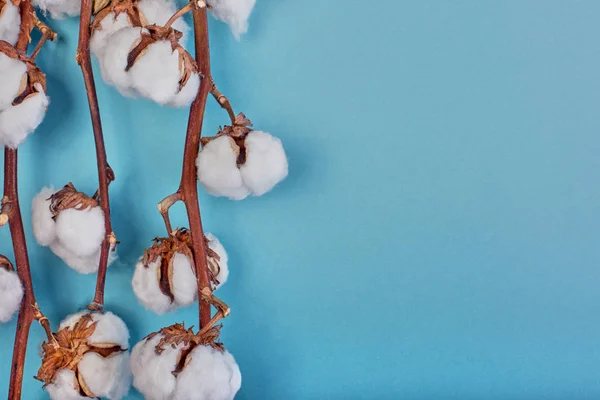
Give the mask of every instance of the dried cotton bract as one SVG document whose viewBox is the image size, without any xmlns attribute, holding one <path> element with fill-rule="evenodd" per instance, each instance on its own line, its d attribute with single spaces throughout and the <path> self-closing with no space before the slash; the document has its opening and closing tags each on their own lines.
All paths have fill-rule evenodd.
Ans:
<svg viewBox="0 0 600 400">
<path fill-rule="evenodd" d="M 168 238 L 156 238 L 152 247 L 146 250 L 145 254 L 136 265 L 132 283 L 133 290 L 140 303 L 150 310 L 158 314 L 163 314 L 170 311 L 193 304 L 197 298 L 197 283 L 193 258 L 191 238 L 190 232 L 185 229 L 180 229 Z M 207 245 L 209 271 L 213 287 L 218 287 L 226 281 L 228 275 L 227 254 L 217 238 L 207 233 L 205 241 Z"/>
<path fill-rule="evenodd" d="M 210 5 L 212 14 L 218 19 L 228 24 L 236 38 L 239 39 L 241 35 L 246 33 L 248 29 L 248 21 L 257 0 L 209 0 L 206 2 Z"/>
<path fill-rule="evenodd" d="M 17 41 L 20 29 L 20 25 L 21 19 L 18 5 L 20 0 L 14 2 L 11 0 L 0 0 L 0 40 L 3 40 L 14 46 Z"/>
<path fill-rule="evenodd" d="M 183 325 L 177 324 L 150 335 L 135 346 L 131 356 L 131 368 L 134 378 L 134 386 L 149 400 L 232 400 L 241 386 L 241 374 L 235 359 L 220 343 L 214 342 L 218 338 L 220 326 L 211 329 L 203 335 L 195 335 L 191 329 L 186 330 Z"/>
<path fill-rule="evenodd" d="M 32 219 L 34 236 L 40 245 L 47 246 L 69 266 L 81 273 L 87 274 L 96 272 L 98 268 L 102 243 L 105 237 L 104 215 L 96 200 L 76 190 L 72 184 L 68 184 L 64 188 L 57 192 L 50 188 L 44 188 L 34 199 L 32 203 Z M 109 263 L 115 260 L 114 252 L 110 251 Z"/>
<path fill-rule="evenodd" d="M 2 85 L 0 85 L 0 146 L 7 146 L 14 149 L 24 142 L 28 135 L 36 129 L 44 118 L 49 102 L 46 92 L 46 78 L 32 60 L 20 53 L 13 47 L 6 42 L 0 42 L 0 76 L 2 76 Z"/>
<path fill-rule="evenodd" d="M 17 274 L 8 260 L 4 256 L 0 256 L 0 323 L 8 322 L 19 309 L 23 295 L 23 287 Z"/>
<path fill-rule="evenodd" d="M 261 196 L 269 191 L 288 175 L 288 164 L 285 152 L 280 140 L 266 132 L 254 131 L 249 128 L 252 124 L 241 113 L 236 119 L 236 123 L 232 126 L 227 126 L 218 133 L 216 137 L 204 139 L 202 149 L 198 156 L 196 163 L 198 172 L 198 179 L 210 194 L 217 196 L 223 196 L 235 200 L 241 200 L 250 195 Z"/>
<path fill-rule="evenodd" d="M 60 324 L 58 333 L 54 335 L 55 343 L 42 343 L 43 360 L 36 379 L 43 381 L 52 400 L 75 400 L 91 398 L 105 398 L 111 400 L 121 400 L 128 392 L 131 382 L 131 375 L 128 367 L 129 361 L 128 347 L 129 333 L 125 323 L 117 316 L 109 312 L 90 312 L 86 311 L 69 316 Z"/>
</svg>

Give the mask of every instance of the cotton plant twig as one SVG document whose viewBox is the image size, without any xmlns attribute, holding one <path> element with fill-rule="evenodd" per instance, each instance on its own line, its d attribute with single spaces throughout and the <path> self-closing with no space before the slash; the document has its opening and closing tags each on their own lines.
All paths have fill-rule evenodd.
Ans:
<svg viewBox="0 0 600 400">
<path fill-rule="evenodd" d="M 204 0 L 191 0 L 190 2 L 176 12 L 167 22 L 163 27 L 166 29 L 170 28 L 174 22 L 188 12 L 204 8 L 207 6 Z"/>
<path fill-rule="evenodd" d="M 210 79 L 212 84 L 211 93 L 220 106 L 227 111 L 233 125 L 235 125 L 236 120 L 236 116 L 230 103 L 229 99 L 219 91 L 211 75 Z"/>
<path fill-rule="evenodd" d="M 88 308 L 95 310 L 102 310 L 104 303 L 104 293 L 109 254 L 111 250 L 111 242 L 116 244 L 116 239 L 112 229 L 110 214 L 110 207 L 108 190 L 110 182 L 114 179 L 114 173 L 107 161 L 107 156 L 104 141 L 99 108 L 92 68 L 89 45 L 90 39 L 90 26 L 93 9 L 93 0 L 81 0 L 81 7 L 79 37 L 76 59 L 81 68 L 86 89 L 90 111 L 95 142 L 99 185 L 98 190 L 94 196 L 97 200 L 104 214 L 106 235 L 102 243 L 95 294 L 93 301 Z"/>
<path fill-rule="evenodd" d="M 35 298 L 31 276 L 26 241 L 19 203 L 17 171 L 18 163 L 18 150 L 5 147 L 4 168 L 4 195 L 2 201 L 0 220 L 0 225 L 8 223 L 12 240 L 17 273 L 24 289 L 24 294 L 19 311 L 12 360 L 8 399 L 17 400 L 21 398 L 25 359 L 30 328 L 34 319 L 38 320 L 48 334 L 50 329 L 48 320 L 40 311 Z M 30 0 L 23 0 L 20 4 L 21 26 L 20 33 L 15 47 L 19 52 L 26 53 L 30 38 L 30 33 L 35 24 L 33 6 Z"/>
<path fill-rule="evenodd" d="M 33 61 L 36 58 L 44 44 L 48 40 L 53 41 L 57 39 L 58 35 L 45 24 L 41 21 L 34 14 L 35 26 L 42 34 L 42 35 L 30 57 Z"/>
<path fill-rule="evenodd" d="M 178 202 L 183 200 L 180 192 L 179 191 L 175 193 L 168 196 L 164 199 L 158 204 L 158 208 L 159 212 L 163 218 L 168 235 L 171 236 L 173 235 L 175 231 L 172 228 L 169 215 L 169 211 L 172 206 Z"/>
</svg>

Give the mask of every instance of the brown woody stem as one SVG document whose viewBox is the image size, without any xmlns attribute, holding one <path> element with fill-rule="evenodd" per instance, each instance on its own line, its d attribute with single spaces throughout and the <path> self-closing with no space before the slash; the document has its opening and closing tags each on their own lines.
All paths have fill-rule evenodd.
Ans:
<svg viewBox="0 0 600 400">
<path fill-rule="evenodd" d="M 105 220 L 105 228 L 106 236 L 102 243 L 95 295 L 92 306 L 101 310 L 104 303 L 104 292 L 109 253 L 111 246 L 111 242 L 114 238 L 110 217 L 110 209 L 108 189 L 110 181 L 114 179 L 114 174 L 108 163 L 103 136 L 99 107 L 93 75 L 89 45 L 90 37 L 90 25 L 92 14 L 92 0 L 81 0 L 81 7 L 79 37 L 76 59 L 82 70 L 90 111 L 95 142 L 99 184 L 97 195 L 99 204 L 103 211 Z"/>
<path fill-rule="evenodd" d="M 199 151 L 201 133 L 207 98 L 212 86 L 210 79 L 210 55 L 208 33 L 208 23 L 206 6 L 202 8 L 193 10 L 194 31 L 196 60 L 198 65 L 200 74 L 205 77 L 201 82 L 198 93 L 191 106 L 190 111 L 185 144 L 181 182 L 178 192 L 180 193 L 186 208 L 192 240 L 194 262 L 198 286 L 199 315 L 200 329 L 207 325 L 211 319 L 211 305 L 203 298 L 202 293 L 205 288 L 210 289 L 210 283 L 206 247 L 203 231 L 198 199 L 195 162 Z"/>
<path fill-rule="evenodd" d="M 168 196 L 164 199 L 158 204 L 158 208 L 159 212 L 163 218 L 167 231 L 169 236 L 173 234 L 172 226 L 170 221 L 169 212 L 170 208 L 179 201 L 183 200 L 180 192 L 179 191 L 175 193 Z"/>
<path fill-rule="evenodd" d="M 40 324 L 44 329 L 47 336 L 48 342 L 53 344 L 54 346 L 58 346 L 56 339 L 51 330 L 49 321 L 47 317 L 40 311 L 39 307 L 36 302 L 33 306 L 33 316 Z"/>
<path fill-rule="evenodd" d="M 35 17 L 35 25 L 38 30 L 42 33 L 42 35 L 30 57 L 33 61 L 36 58 L 45 42 L 48 40 L 55 41 L 58 35 L 53 31 L 45 24 Z"/>
<path fill-rule="evenodd" d="M 224 95 L 217 89 L 216 85 L 211 77 L 212 84 L 211 93 L 220 106 L 227 111 L 233 126 L 235 123 L 235 119 L 236 117 L 230 102 L 228 98 Z"/>
<path fill-rule="evenodd" d="M 2 219 L 6 219 L 9 225 L 13 247 L 17 273 L 24 289 L 24 294 L 19 311 L 12 360 L 8 400 L 17 400 L 21 398 L 24 368 L 29 332 L 34 316 L 34 307 L 36 303 L 31 276 L 25 235 L 18 198 L 18 150 L 6 147 L 4 162 L 4 194 L 2 202 Z M 29 41 L 30 33 L 34 25 L 33 16 L 33 6 L 29 0 L 23 0 L 19 5 L 21 17 L 21 29 L 15 48 L 25 55 Z"/>
</svg>

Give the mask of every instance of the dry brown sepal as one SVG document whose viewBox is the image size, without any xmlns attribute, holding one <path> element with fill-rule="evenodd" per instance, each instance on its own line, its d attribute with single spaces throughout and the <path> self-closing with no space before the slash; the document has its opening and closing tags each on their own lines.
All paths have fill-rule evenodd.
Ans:
<svg viewBox="0 0 600 400">
<path fill-rule="evenodd" d="M 14 268 L 12 264 L 9 259 L 5 256 L 0 254 L 0 268 L 2 268 L 8 271 L 14 271 Z"/>
<path fill-rule="evenodd" d="M 163 328 L 159 331 L 148 335 L 144 340 L 149 340 L 159 334 L 163 336 L 155 347 L 155 351 L 157 355 L 162 354 L 169 345 L 173 349 L 182 344 L 184 345 L 180 351 L 176 367 L 172 373 L 176 376 L 182 371 L 189 362 L 191 352 L 198 346 L 209 346 L 219 351 L 223 352 L 225 349 L 224 345 L 218 341 L 222 325 L 217 325 L 196 334 L 193 330 L 193 326 L 186 329 L 183 323 Z"/>
<path fill-rule="evenodd" d="M 85 210 L 91 207 L 98 207 L 98 202 L 93 198 L 88 196 L 84 193 L 77 191 L 73 184 L 70 182 L 50 197 L 50 210 L 54 219 L 59 215 L 61 211 L 68 209 Z"/>
<path fill-rule="evenodd" d="M 135 63 L 145 52 L 150 45 L 162 40 L 169 41 L 173 52 L 177 51 L 179 56 L 179 62 L 180 76 L 178 92 L 185 86 L 192 74 L 198 74 L 198 65 L 194 59 L 179 42 L 182 36 L 182 33 L 170 27 L 164 27 L 156 25 L 148 25 L 143 27 L 149 32 L 142 32 L 140 41 L 130 52 L 127 59 L 127 65 L 124 71 L 129 71 Z"/>
<path fill-rule="evenodd" d="M 153 239 L 153 245 L 145 251 L 141 261 L 146 269 L 160 257 L 161 266 L 157 270 L 157 278 L 161 292 L 168 297 L 173 303 L 174 299 L 173 289 L 174 257 L 176 253 L 181 253 L 188 257 L 191 269 L 195 274 L 192 239 L 191 234 L 186 228 L 179 228 L 172 233 L 169 237 Z M 210 270 L 211 279 L 214 285 L 218 285 L 220 283 L 215 279 L 220 271 L 219 262 L 220 258 L 217 253 L 210 249 L 207 244 L 207 258 Z M 208 243 L 206 236 L 204 240 Z"/>
<path fill-rule="evenodd" d="M 216 136 L 210 137 L 205 137 L 201 138 L 201 144 L 204 146 L 213 140 L 222 136 L 229 136 L 233 149 L 237 155 L 237 166 L 239 167 L 246 163 L 246 153 L 245 140 L 247 136 L 252 130 L 253 123 L 246 117 L 244 113 L 239 113 L 236 117 L 234 123 L 231 125 L 226 125 L 223 127 L 219 127 L 219 130 Z"/>
<path fill-rule="evenodd" d="M 78 365 L 86 354 L 93 352 L 104 358 L 126 351 L 126 349 L 121 348 L 119 344 L 113 343 L 99 343 L 89 344 L 88 340 L 94 332 L 98 323 L 93 321 L 91 314 L 85 314 L 70 328 L 65 328 L 59 331 L 54 336 L 56 343 L 43 342 L 42 347 L 42 364 L 35 378 L 43 382 L 45 386 L 51 384 L 60 370 L 67 369 L 74 372 L 77 380 L 75 383 L 77 389 L 81 395 L 93 398 L 97 398 L 89 389 L 83 377 L 79 372 Z"/>
<path fill-rule="evenodd" d="M 126 14 L 132 26 L 137 27 L 144 27 L 148 22 L 145 16 L 137 6 L 138 0 L 116 0 L 109 3 L 110 0 L 98 0 L 94 2 L 94 13 L 96 15 L 91 25 L 92 36 L 93 32 L 102 30 L 101 22 L 112 13 L 114 13 L 113 19 L 115 19 L 121 14 Z"/>
<path fill-rule="evenodd" d="M 18 105 L 39 92 L 37 84 L 41 85 L 43 92 L 46 93 L 46 76 L 37 66 L 33 60 L 24 53 L 20 52 L 14 47 L 7 42 L 0 40 L 0 52 L 11 58 L 16 59 L 25 63 L 27 69 L 21 80 L 21 85 L 18 94 L 13 101 L 12 104 L 14 106 Z"/>
</svg>

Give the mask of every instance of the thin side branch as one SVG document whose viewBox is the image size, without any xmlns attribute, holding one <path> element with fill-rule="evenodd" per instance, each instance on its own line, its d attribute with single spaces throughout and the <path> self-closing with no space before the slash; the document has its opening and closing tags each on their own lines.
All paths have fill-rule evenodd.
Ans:
<svg viewBox="0 0 600 400">
<path fill-rule="evenodd" d="M 158 208 L 159 212 L 163 218 L 167 231 L 169 236 L 173 235 L 174 232 L 170 221 L 169 212 L 170 208 L 179 201 L 183 200 L 181 193 L 179 191 L 175 193 L 168 196 L 164 199 L 158 204 Z"/>
<path fill-rule="evenodd" d="M 233 125 L 235 124 L 235 120 L 236 116 L 230 103 L 229 99 L 218 90 L 214 81 L 211 76 L 212 88 L 211 93 L 220 106 L 227 111 Z"/>
<path fill-rule="evenodd" d="M 101 310 L 104 303 L 104 292 L 109 253 L 111 246 L 111 241 L 116 242 L 112 228 L 110 217 L 110 209 L 108 189 L 110 183 L 114 178 L 114 174 L 107 161 L 98 102 L 91 63 L 91 58 L 89 46 L 90 36 L 90 26 L 92 15 L 93 5 L 91 0 L 81 0 L 81 6 L 79 40 L 76 59 L 82 71 L 86 89 L 90 111 L 95 142 L 98 174 L 99 180 L 99 186 L 96 196 L 104 214 L 106 236 L 102 244 L 95 295 L 92 306 Z"/>
</svg>

